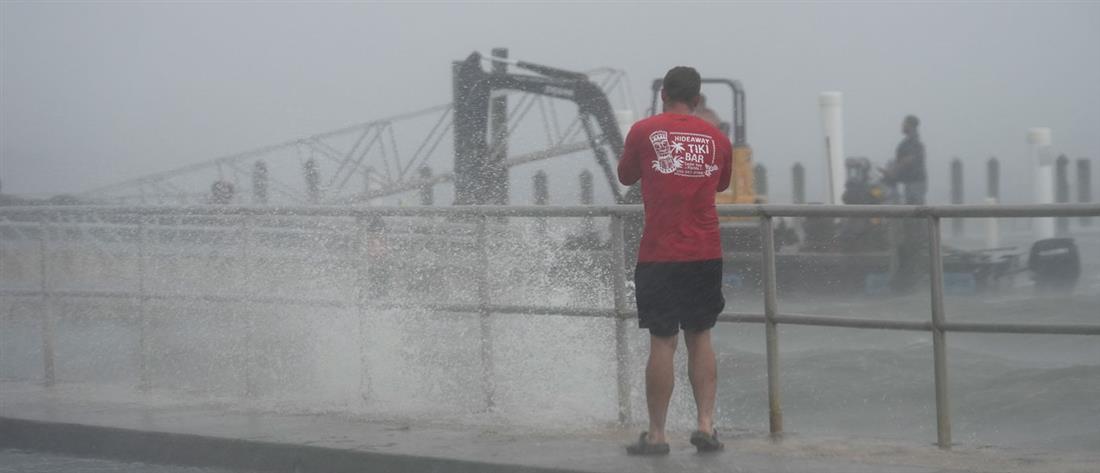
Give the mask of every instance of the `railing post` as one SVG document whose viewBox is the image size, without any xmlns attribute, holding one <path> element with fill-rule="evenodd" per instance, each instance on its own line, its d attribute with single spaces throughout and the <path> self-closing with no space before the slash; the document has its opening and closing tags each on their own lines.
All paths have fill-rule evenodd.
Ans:
<svg viewBox="0 0 1100 473">
<path fill-rule="evenodd" d="M 534 204 L 542 206 L 548 205 L 549 201 L 548 178 L 544 170 L 539 170 L 534 174 L 533 179 Z M 547 219 L 543 216 L 538 216 L 535 221 L 536 235 L 540 238 L 540 242 L 546 237 L 547 229 Z"/>
<path fill-rule="evenodd" d="M 780 401 L 778 362 L 778 340 L 776 316 L 777 312 L 777 295 L 774 236 L 772 217 L 766 215 L 761 217 L 760 226 L 763 246 L 762 265 L 762 273 L 765 296 L 764 307 L 765 315 L 767 375 L 768 379 L 769 421 L 770 432 L 774 440 L 781 437 L 783 431 L 782 424 L 782 413 Z"/>
<path fill-rule="evenodd" d="M 255 327 L 254 314 L 249 309 L 252 305 L 249 299 L 254 295 L 249 283 L 251 278 L 255 276 L 255 271 L 250 263 L 251 252 L 253 251 L 252 233 L 254 224 L 252 215 L 245 215 L 242 220 L 241 229 L 241 248 L 240 263 L 242 275 L 239 282 L 241 293 L 246 300 L 246 305 L 241 312 L 244 322 L 244 330 L 242 348 L 242 375 L 245 385 L 245 397 L 252 398 L 257 395 L 256 382 L 253 372 L 254 364 L 254 333 Z"/>
<path fill-rule="evenodd" d="M 49 291 L 48 266 L 48 248 L 47 241 L 49 228 L 44 214 L 40 229 L 40 246 L 41 296 L 41 312 L 43 355 L 44 383 L 45 387 L 52 387 L 55 383 L 54 327 L 51 307 L 52 301 Z"/>
<path fill-rule="evenodd" d="M 492 334 L 491 313 L 489 309 L 490 302 L 488 243 L 488 216 L 480 214 L 477 218 L 477 240 L 479 251 L 479 267 L 477 281 L 477 293 L 479 308 L 481 357 L 482 367 L 482 383 L 487 409 L 491 410 L 495 405 L 495 387 L 493 381 L 493 357 Z"/>
<path fill-rule="evenodd" d="M 360 396 L 365 401 L 369 401 L 372 397 L 370 392 L 372 388 L 367 370 L 366 344 L 365 339 L 367 331 L 365 326 L 367 314 L 368 289 L 370 282 L 367 271 L 367 265 L 374 262 L 368 260 L 369 247 L 368 249 L 367 218 L 363 215 L 358 215 L 356 219 L 355 238 L 355 262 L 357 282 L 356 297 L 356 311 L 358 322 L 358 343 L 360 355 L 360 366 L 359 370 L 360 380 Z"/>
<path fill-rule="evenodd" d="M 625 242 L 622 218 L 616 214 L 611 214 L 611 233 L 610 237 L 612 265 L 612 277 L 615 317 L 615 335 L 618 411 L 618 422 L 624 426 L 631 421 L 631 396 L 629 372 L 629 355 L 627 335 L 626 288 Z"/>
<path fill-rule="evenodd" d="M 432 173 L 431 167 L 425 166 L 420 168 L 419 172 L 419 176 L 422 182 L 419 189 L 420 197 L 420 202 L 422 206 L 430 206 L 434 205 L 434 186 L 431 181 Z"/>
<path fill-rule="evenodd" d="M 147 229 L 146 217 L 138 215 L 137 250 L 138 303 L 139 334 L 138 349 L 139 377 L 138 389 L 142 392 L 148 392 L 151 388 L 151 381 L 148 364 L 148 339 L 149 323 L 147 314 L 146 277 Z"/>
<path fill-rule="evenodd" d="M 937 419 L 937 445 L 942 449 L 950 449 L 951 444 L 950 411 L 949 407 L 946 359 L 946 345 L 944 325 L 943 278 L 943 269 L 940 226 L 940 218 L 936 216 L 928 216 L 928 223 L 930 250 L 930 266 L 931 302 L 935 388 Z"/>
</svg>

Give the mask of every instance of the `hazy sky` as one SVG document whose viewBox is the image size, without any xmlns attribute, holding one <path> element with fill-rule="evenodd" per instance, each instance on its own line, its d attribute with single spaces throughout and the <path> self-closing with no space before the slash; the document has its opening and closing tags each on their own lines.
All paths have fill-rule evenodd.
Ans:
<svg viewBox="0 0 1100 473">
<path fill-rule="evenodd" d="M 450 63 L 473 52 L 508 46 L 513 57 L 578 70 L 607 66 L 627 71 L 639 105 L 648 103 L 648 83 L 673 65 L 694 65 L 706 76 L 739 78 L 748 90 L 749 139 L 758 161 L 769 164 L 785 189 L 791 162 L 804 161 L 812 177 L 822 173 L 824 156 L 817 98 L 822 90 L 845 92 L 846 153 L 885 161 L 898 143 L 900 118 L 909 112 L 921 116 L 933 179 L 942 178 L 952 155 L 967 159 L 972 201 L 985 191 L 978 171 L 991 154 L 1003 158 L 1006 189 L 1031 188 L 1025 133 L 1030 126 L 1051 126 L 1056 150 L 1075 158 L 1089 155 L 1100 169 L 1100 3 L 838 3 L 505 3 L 501 4 L 253 3 L 15 3 L 0 3 L 0 175 L 5 193 L 74 192 L 255 147 L 451 101 Z M 947 184 L 933 181 L 933 199 L 940 199 Z"/>
</svg>

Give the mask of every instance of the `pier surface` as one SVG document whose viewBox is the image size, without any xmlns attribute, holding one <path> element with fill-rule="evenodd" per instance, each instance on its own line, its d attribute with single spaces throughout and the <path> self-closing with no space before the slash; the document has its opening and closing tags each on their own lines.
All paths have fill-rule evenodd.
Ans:
<svg viewBox="0 0 1100 473">
<path fill-rule="evenodd" d="M 1100 460 L 1100 453 L 1020 450 L 960 445 L 951 451 L 942 451 L 933 446 L 860 439 L 803 438 L 795 433 L 780 442 L 771 442 L 765 433 L 736 432 L 726 438 L 727 452 L 700 456 L 687 442 L 687 432 L 673 432 L 672 452 L 668 457 L 640 458 L 625 455 L 623 445 L 637 436 L 636 430 L 603 429 L 580 432 L 557 432 L 485 425 L 461 425 L 390 419 L 355 418 L 346 415 L 292 414 L 233 409 L 215 406 L 181 406 L 163 402 L 84 400 L 77 386 L 60 385 L 49 389 L 27 383 L 1 382 L 0 387 L 0 449 L 20 449 L 149 462 L 266 471 L 311 472 L 391 471 L 502 472 L 508 471 L 639 472 L 874 472 L 893 473 L 956 472 L 1095 472 Z"/>
</svg>

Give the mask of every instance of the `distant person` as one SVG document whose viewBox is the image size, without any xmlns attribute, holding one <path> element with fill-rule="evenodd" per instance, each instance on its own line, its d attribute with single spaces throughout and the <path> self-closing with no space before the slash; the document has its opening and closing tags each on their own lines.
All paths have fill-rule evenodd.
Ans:
<svg viewBox="0 0 1100 473">
<path fill-rule="evenodd" d="M 675 380 L 673 363 L 679 329 L 683 329 L 688 352 L 689 373 L 697 408 L 697 429 L 689 439 L 700 452 L 718 451 L 724 448 L 713 425 L 718 371 L 710 333 L 725 303 L 722 291 L 722 258 L 715 194 L 729 187 L 731 155 L 731 143 L 718 129 L 694 113 L 700 101 L 700 76 L 694 68 L 679 66 L 667 71 L 661 92 L 664 112 L 635 123 L 628 134 L 618 169 L 619 181 L 631 186 L 640 180 L 645 219 L 634 276 L 639 326 L 650 331 L 650 351 L 645 375 L 649 428 L 626 451 L 633 455 L 662 455 L 670 452 L 665 430 L 666 418 Z"/>
<path fill-rule="evenodd" d="M 910 205 L 924 205 L 927 191 L 927 177 L 924 146 L 920 140 L 918 129 L 920 122 L 916 116 L 910 114 L 904 118 L 902 125 L 902 132 L 905 137 L 896 148 L 895 158 L 884 171 L 886 181 L 892 184 L 901 184 L 905 187 L 902 194 L 904 203 Z"/>
<path fill-rule="evenodd" d="M 895 158 L 884 171 L 884 179 L 887 184 L 894 186 L 900 184 L 904 186 L 902 193 L 903 203 L 909 205 L 924 205 L 927 191 L 927 178 L 925 149 L 920 139 L 918 129 L 920 122 L 916 116 L 908 115 L 903 119 L 902 132 L 905 136 L 896 149 Z M 920 222 L 912 219 L 903 219 L 896 249 L 896 269 L 891 278 L 891 287 L 896 293 L 905 294 L 912 292 L 918 279 L 923 272 L 922 255 L 927 243 L 926 235 Z"/>
</svg>

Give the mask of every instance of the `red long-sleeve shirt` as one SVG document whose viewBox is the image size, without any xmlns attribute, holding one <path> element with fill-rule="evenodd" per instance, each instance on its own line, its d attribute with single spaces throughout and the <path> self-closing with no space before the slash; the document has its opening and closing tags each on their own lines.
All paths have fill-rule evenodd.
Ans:
<svg viewBox="0 0 1100 473">
<path fill-rule="evenodd" d="M 721 258 L 719 224 L 715 207 L 715 194 L 729 187 L 732 152 L 730 141 L 714 126 L 693 115 L 664 113 L 636 122 L 626 137 L 623 155 L 618 164 L 618 178 L 623 185 L 632 185 L 640 179 L 645 215 L 645 224 L 639 250 L 638 262 L 666 262 L 707 260 Z"/>
</svg>

